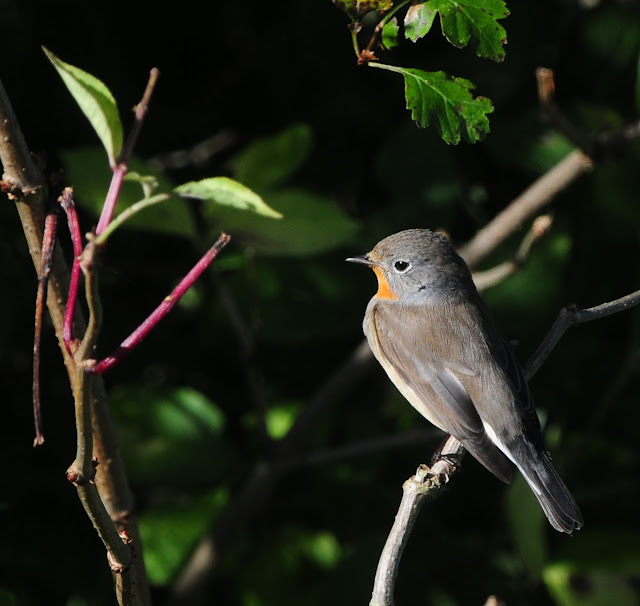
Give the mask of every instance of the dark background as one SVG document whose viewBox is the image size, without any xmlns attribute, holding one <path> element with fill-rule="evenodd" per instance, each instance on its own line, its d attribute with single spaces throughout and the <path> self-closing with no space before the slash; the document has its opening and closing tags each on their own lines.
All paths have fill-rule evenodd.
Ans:
<svg viewBox="0 0 640 606">
<path fill-rule="evenodd" d="M 635 2 L 599 2 L 590 7 L 571 1 L 509 4 L 507 59 L 498 65 L 446 44 L 437 25 L 425 41 L 403 44 L 385 61 L 467 77 L 496 105 L 486 142 L 447 147 L 433 129 L 417 130 L 405 109 L 400 77 L 356 66 L 345 16 L 327 0 L 158 4 L 2 1 L 2 7 L 1 76 L 31 149 L 44 157 L 51 174 L 64 167 L 63 151 L 99 143 L 39 46 L 105 81 L 117 99 L 126 129 L 152 66 L 162 73 L 135 155 L 152 159 L 218 135 L 224 144 L 204 162 L 165 170 L 173 183 L 233 173 L 233 158 L 261 137 L 276 135 L 295 122 L 308 125 L 314 142 L 309 156 L 290 182 L 335 204 L 353 228 L 342 241 L 316 254 L 266 254 L 239 233 L 221 259 L 217 277 L 205 276 L 190 303 L 179 307 L 139 349 L 107 376 L 140 513 L 151 536 L 169 545 L 151 556 L 158 572 L 154 600 L 161 605 L 182 562 L 245 480 L 248 470 L 272 451 L 257 430 L 256 401 L 289 422 L 361 341 L 361 317 L 374 288 L 373 275 L 343 263 L 344 257 L 367 252 L 383 236 L 408 227 L 445 228 L 456 242 L 464 242 L 571 147 L 539 119 L 534 71 L 540 64 L 555 70 L 558 104 L 586 136 L 636 120 L 640 13 Z M 448 605 L 482 604 L 492 592 L 511 604 L 572 604 L 572 595 L 585 604 L 635 604 L 639 564 L 638 313 L 633 310 L 570 331 L 531 383 L 553 455 L 583 511 L 586 527 L 575 537 L 560 536 L 546 526 L 533 535 L 549 549 L 538 559 L 516 539 L 515 529 L 539 522 L 539 513 L 514 489 L 505 487 L 469 458 L 445 495 L 423 510 L 402 561 L 396 603 Z M 359 456 L 335 456 L 323 464 L 304 464 L 303 453 L 335 453 L 339 448 L 428 426 L 397 394 L 379 368 L 375 366 L 322 417 L 291 463 L 300 463 L 237 536 L 213 578 L 203 603 L 259 605 L 367 603 L 376 563 L 400 499 L 402 483 L 437 448 L 440 436 Z M 45 328 L 42 371 L 46 445 L 32 450 L 31 355 L 36 278 L 13 205 L 0 205 L 0 313 L 0 370 L 3 406 L 0 511 L 0 598 L 15 604 L 111 604 L 113 597 L 104 551 L 64 475 L 75 450 L 72 400 L 51 327 Z M 586 308 L 637 290 L 639 278 L 638 144 L 607 158 L 553 201 L 554 227 L 522 272 L 485 294 L 506 336 L 517 340 L 523 361 L 534 351 L 562 306 L 574 302 Z M 200 239 L 166 235 L 151 230 L 124 230 L 113 239 L 101 278 L 106 318 L 98 353 L 106 355 L 137 325 L 195 262 L 213 232 L 200 229 Z M 163 419 L 162 398 L 188 387 L 210 400 L 224 422 L 198 440 L 180 439 Z M 247 357 L 219 298 L 223 287 L 254 333 L 256 346 Z M 524 230 L 488 259 L 486 267 L 511 255 Z M 85 232 L 96 222 L 77 191 Z M 557 571 L 568 571 L 571 581 L 553 585 Z M 247 366 L 255 373 L 253 389 L 247 381 Z M 144 458 L 156 446 L 164 456 Z M 161 563 L 173 545 L 172 564 Z"/>
</svg>

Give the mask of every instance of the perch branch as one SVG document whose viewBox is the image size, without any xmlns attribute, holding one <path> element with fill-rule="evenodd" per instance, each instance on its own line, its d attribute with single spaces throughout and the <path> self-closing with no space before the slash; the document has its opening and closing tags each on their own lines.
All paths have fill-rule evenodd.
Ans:
<svg viewBox="0 0 640 606">
<path fill-rule="evenodd" d="M 390 606 L 393 602 L 393 594 L 401 556 L 421 508 L 428 498 L 434 498 L 456 470 L 456 466 L 450 459 L 458 460 L 464 452 L 462 445 L 453 437 L 449 437 L 441 451 L 439 456 L 431 468 L 421 464 L 414 476 L 405 482 L 403 486 L 403 496 L 391 530 L 388 536 L 379 561 L 376 573 L 370 606 Z"/>
<path fill-rule="evenodd" d="M 450 465 L 446 458 L 451 457 L 455 460 L 463 454 L 463 447 L 454 438 L 450 436 L 432 468 L 421 467 L 416 475 L 406 482 L 403 488 L 403 497 L 393 526 L 381 555 L 374 583 L 373 596 L 369 606 L 391 606 L 393 602 L 393 594 L 401 555 L 426 494 L 432 497 L 437 496 L 444 483 L 437 481 L 424 485 L 425 479 L 431 474 L 441 474 L 443 469 L 450 477 L 456 468 L 437 467 L 444 458 L 444 463 Z M 573 305 L 562 309 L 556 321 L 538 349 L 523 368 L 527 380 L 531 379 L 568 328 L 573 325 L 606 317 L 640 304 L 640 290 L 619 299 L 589 309 L 579 310 Z"/>
</svg>

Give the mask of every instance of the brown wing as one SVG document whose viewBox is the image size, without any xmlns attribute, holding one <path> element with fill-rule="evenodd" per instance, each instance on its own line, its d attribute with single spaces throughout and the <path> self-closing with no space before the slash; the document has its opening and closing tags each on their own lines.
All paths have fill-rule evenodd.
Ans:
<svg viewBox="0 0 640 606">
<path fill-rule="evenodd" d="M 374 300 L 371 305 L 368 325 L 365 330 L 374 353 L 396 386 L 416 409 L 434 424 L 463 443 L 468 451 L 499 478 L 508 483 L 514 470 L 506 458 L 488 437 L 474 400 L 474 393 L 481 390 L 483 378 L 473 366 L 479 355 L 478 346 L 479 335 L 473 335 L 473 319 L 465 315 L 462 308 L 447 309 L 443 319 L 439 312 L 437 327 L 432 312 L 426 307 L 401 307 L 391 303 L 381 303 Z"/>
</svg>

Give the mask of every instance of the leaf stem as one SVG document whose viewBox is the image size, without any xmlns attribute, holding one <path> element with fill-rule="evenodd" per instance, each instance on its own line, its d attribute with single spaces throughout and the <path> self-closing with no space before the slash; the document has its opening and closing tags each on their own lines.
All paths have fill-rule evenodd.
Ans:
<svg viewBox="0 0 640 606">
<path fill-rule="evenodd" d="M 87 373 L 102 374 L 116 364 L 128 353 L 140 343 L 158 323 L 162 320 L 217 256 L 222 249 L 230 240 L 230 236 L 223 233 L 216 242 L 181 281 L 176 287 L 130 336 L 126 338 L 113 354 L 91 367 L 87 368 Z"/>
<path fill-rule="evenodd" d="M 157 68 L 153 68 L 150 73 L 149 79 L 141 101 L 135 107 L 135 117 L 133 126 L 121 153 L 117 163 L 113 170 L 113 175 L 98 224 L 96 231 L 96 235 L 100 235 L 111 222 L 119 196 L 123 180 L 128 170 L 128 164 L 130 160 L 133 148 L 141 130 L 142 124 L 147 113 L 149 104 L 160 73 Z"/>
<path fill-rule="evenodd" d="M 413 0 L 405 0 L 395 5 L 385 14 L 383 18 L 379 21 L 374 30 L 370 40 L 365 50 L 358 56 L 362 58 L 362 54 L 370 52 L 372 48 L 385 26 L 395 15 L 399 11 Z"/>
<path fill-rule="evenodd" d="M 170 194 L 157 194 L 157 195 L 146 198 L 134 204 L 126 209 L 115 218 L 109 224 L 101 234 L 97 236 L 95 242 L 97 245 L 101 245 L 105 244 L 110 235 L 128 219 L 145 208 L 167 200 L 170 198 Z"/>
</svg>

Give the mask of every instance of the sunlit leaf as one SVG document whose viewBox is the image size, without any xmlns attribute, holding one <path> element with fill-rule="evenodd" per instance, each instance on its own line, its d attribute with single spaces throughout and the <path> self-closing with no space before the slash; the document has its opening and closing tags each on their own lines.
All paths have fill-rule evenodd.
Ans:
<svg viewBox="0 0 640 606">
<path fill-rule="evenodd" d="M 189 182 L 173 189 L 176 193 L 186 197 L 196 198 L 222 206 L 227 206 L 272 218 L 278 219 L 282 217 L 281 213 L 268 206 L 260 196 L 244 185 L 227 177 L 214 177 L 195 182 Z"/>
<path fill-rule="evenodd" d="M 493 111 L 493 107 L 489 99 L 482 97 L 474 98 L 470 91 L 475 87 L 467 79 L 452 77 L 443 72 L 428 72 L 411 68 L 404 68 L 378 63 L 370 63 L 371 66 L 401 74 L 405 82 L 405 95 L 407 107 L 411 111 L 412 117 L 420 127 L 427 127 L 433 118 L 444 141 L 451 144 L 458 144 L 463 137 L 473 144 L 483 138 L 489 131 L 489 121 L 487 115 Z"/>
<path fill-rule="evenodd" d="M 428 34 L 431 28 L 437 12 L 428 9 L 426 3 L 419 3 L 409 7 L 405 16 L 404 23 L 404 32 L 406 38 L 414 42 Z"/>
<path fill-rule="evenodd" d="M 439 14 L 443 33 L 450 43 L 458 47 L 464 47 L 471 41 L 479 56 L 499 61 L 503 61 L 505 54 L 503 46 L 507 42 L 505 29 L 497 22 L 510 14 L 502 0 L 430 0 L 411 7 L 408 16 L 410 13 L 409 30 L 405 29 L 405 36 L 414 41 L 426 35 L 430 29 L 436 14 Z"/>
<path fill-rule="evenodd" d="M 114 167 L 122 147 L 123 137 L 122 127 L 116 103 L 110 91 L 102 82 L 92 75 L 80 69 L 61 60 L 47 49 L 43 47 L 45 53 L 58 72 L 63 81 L 94 129 L 101 141 L 107 153 L 110 165 Z"/>
</svg>

